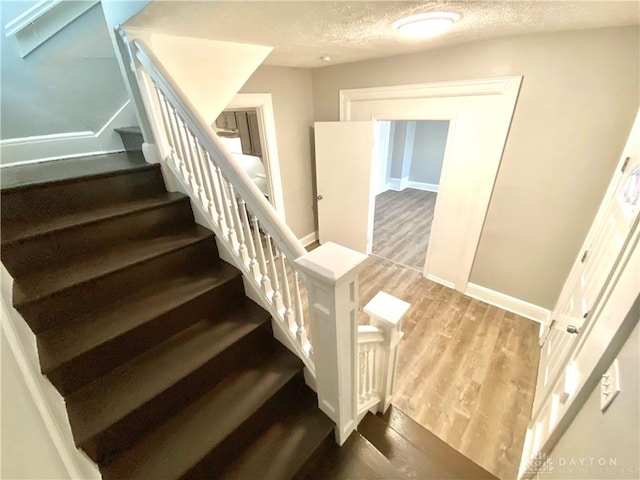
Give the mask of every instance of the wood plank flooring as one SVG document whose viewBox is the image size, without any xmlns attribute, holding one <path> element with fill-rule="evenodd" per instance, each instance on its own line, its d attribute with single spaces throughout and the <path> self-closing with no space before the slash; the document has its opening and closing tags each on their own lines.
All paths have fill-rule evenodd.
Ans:
<svg viewBox="0 0 640 480">
<path fill-rule="evenodd" d="M 527 424 L 531 414 L 539 355 L 537 323 L 463 295 L 458 292 L 425 279 L 420 272 L 375 256 L 369 256 L 360 275 L 360 309 L 381 289 L 412 304 L 403 327 L 405 336 L 401 342 L 394 404 L 416 421 L 456 449 L 501 479 L 516 479 Z"/>
<path fill-rule="evenodd" d="M 406 189 L 400 192 L 389 190 L 376 196 L 374 222 L 372 253 L 379 256 L 418 270 L 423 271 L 435 207 L 436 193 L 410 189 Z"/>
</svg>

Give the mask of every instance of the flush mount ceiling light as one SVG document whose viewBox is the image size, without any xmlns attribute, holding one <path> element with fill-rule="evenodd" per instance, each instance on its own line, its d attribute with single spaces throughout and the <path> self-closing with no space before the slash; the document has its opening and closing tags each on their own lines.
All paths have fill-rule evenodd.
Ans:
<svg viewBox="0 0 640 480">
<path fill-rule="evenodd" d="M 430 38 L 442 34 L 452 27 L 455 22 L 461 18 L 460 14 L 449 12 L 430 12 L 406 17 L 394 22 L 393 27 L 402 35 L 409 38 L 419 39 Z"/>
</svg>

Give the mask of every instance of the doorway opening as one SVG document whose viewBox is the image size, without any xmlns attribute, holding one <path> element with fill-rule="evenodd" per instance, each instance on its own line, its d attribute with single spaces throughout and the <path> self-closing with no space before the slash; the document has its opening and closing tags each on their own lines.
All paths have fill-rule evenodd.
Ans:
<svg viewBox="0 0 640 480">
<path fill-rule="evenodd" d="M 255 108 L 236 110 L 224 110 L 217 118 L 214 125 L 217 134 L 254 183 L 267 199 L 271 199 L 272 195 L 269 188 L 269 184 L 262 154 L 261 139 L 257 118 L 257 112 Z"/>
<path fill-rule="evenodd" d="M 378 162 L 377 168 L 379 181 L 373 191 L 375 196 L 372 247 L 371 253 L 386 259 L 422 272 L 425 265 L 446 147 L 450 124 L 450 120 L 394 120 L 392 121 L 378 121 L 376 125 L 377 143 L 379 150 L 374 162 Z"/>
<path fill-rule="evenodd" d="M 275 121 L 273 110 L 271 94 L 267 93 L 260 94 L 237 94 L 213 123 L 212 127 L 241 166 L 272 205 L 281 219 L 286 221 L 281 177 L 280 173 Z"/>
</svg>

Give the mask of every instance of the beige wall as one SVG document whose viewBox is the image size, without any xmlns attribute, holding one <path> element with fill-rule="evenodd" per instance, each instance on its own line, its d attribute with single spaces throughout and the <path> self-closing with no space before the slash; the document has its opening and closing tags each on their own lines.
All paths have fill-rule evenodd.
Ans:
<svg viewBox="0 0 640 480">
<path fill-rule="evenodd" d="M 305 69 L 271 66 L 260 66 L 241 89 L 239 93 L 271 93 L 275 120 L 286 219 L 295 234 L 300 238 L 315 232 L 314 189 L 314 168 L 312 160 L 311 135 L 311 127 L 313 123 L 313 112 L 311 70 Z"/>
<path fill-rule="evenodd" d="M 513 37 L 382 59 L 321 68 L 312 71 L 315 121 L 330 121 L 339 119 L 339 89 L 522 75 L 524 79 L 471 276 L 471 282 L 547 308 L 552 308 L 590 225 L 623 147 L 639 104 L 639 31 L 636 26 Z"/>
</svg>

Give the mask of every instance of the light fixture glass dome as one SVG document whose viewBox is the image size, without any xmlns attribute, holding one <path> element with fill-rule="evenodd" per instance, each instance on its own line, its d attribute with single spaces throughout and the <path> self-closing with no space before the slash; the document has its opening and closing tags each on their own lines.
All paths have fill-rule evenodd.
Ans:
<svg viewBox="0 0 640 480">
<path fill-rule="evenodd" d="M 443 33 L 450 29 L 457 20 L 461 17 L 460 14 L 449 12 L 430 12 L 406 17 L 394 22 L 393 27 L 401 34 L 406 37 L 418 39 L 434 37 Z"/>
</svg>

